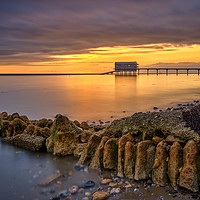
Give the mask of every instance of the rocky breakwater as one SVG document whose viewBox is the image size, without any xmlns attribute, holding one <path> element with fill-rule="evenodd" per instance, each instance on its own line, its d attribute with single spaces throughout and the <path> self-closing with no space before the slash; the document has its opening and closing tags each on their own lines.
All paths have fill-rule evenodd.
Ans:
<svg viewBox="0 0 200 200">
<path fill-rule="evenodd" d="M 112 169 L 117 171 L 119 177 L 126 177 L 137 180 L 145 180 L 152 179 L 154 183 L 163 186 L 170 185 L 176 190 L 180 187 L 185 188 L 193 192 L 199 191 L 200 177 L 199 173 L 200 169 L 199 161 L 200 157 L 198 153 L 200 149 L 200 137 L 199 133 L 200 117 L 200 106 L 195 106 L 189 110 L 168 110 L 160 112 L 137 113 L 129 117 L 114 121 L 99 134 L 98 132 L 94 135 L 90 136 L 89 140 L 79 159 L 78 163 L 88 165 L 92 168 L 99 169 Z M 193 115 L 195 112 L 195 118 Z"/>
<path fill-rule="evenodd" d="M 4 112 L 0 114 L 0 133 L 3 141 L 9 142 L 23 148 L 34 151 L 45 150 L 53 155 L 62 156 L 73 155 L 78 158 L 78 165 L 87 165 L 91 168 L 102 170 L 107 169 L 112 170 L 116 170 L 119 177 L 125 177 L 139 181 L 152 179 L 154 183 L 163 186 L 170 184 L 175 190 L 180 187 L 185 188 L 193 192 L 199 191 L 200 171 L 200 157 L 198 153 L 200 149 L 200 106 L 198 105 L 186 110 L 169 110 L 158 112 L 136 113 L 129 117 L 113 121 L 110 125 L 103 127 L 90 126 L 85 122 L 71 121 L 65 116 L 57 114 L 54 121 L 50 119 L 30 120 L 25 116 L 21 116 L 16 113 L 9 115 Z"/>
</svg>

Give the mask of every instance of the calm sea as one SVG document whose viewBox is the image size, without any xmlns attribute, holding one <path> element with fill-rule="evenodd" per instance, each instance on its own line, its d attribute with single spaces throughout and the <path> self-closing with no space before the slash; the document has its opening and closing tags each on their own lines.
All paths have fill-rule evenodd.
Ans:
<svg viewBox="0 0 200 200">
<path fill-rule="evenodd" d="M 21 114 L 25 114 L 31 119 L 38 119 L 43 117 L 52 118 L 58 113 L 65 114 L 71 119 L 95 121 L 101 120 L 106 121 L 131 115 L 135 112 L 151 110 L 155 106 L 161 109 L 181 103 L 185 103 L 199 99 L 200 89 L 200 77 L 197 75 L 157 75 L 141 75 L 133 77 L 108 75 L 103 76 L 93 76 L 14 76 L 0 77 L 0 111 L 6 111 L 9 113 L 17 112 Z M 49 154 L 43 153 L 34 153 L 0 142 L 0 189 L 1 199 L 7 200 L 14 199 L 45 200 L 51 197 L 75 184 L 79 185 L 86 181 L 92 180 L 99 184 L 98 177 L 95 172 L 85 173 L 75 171 L 73 166 L 77 161 L 70 157 L 64 158 L 56 158 Z M 38 186 L 37 183 L 42 180 L 59 171 L 63 172 L 66 176 L 62 182 L 61 187 L 56 183 L 44 188 Z M 159 194 L 157 189 L 151 199 L 157 199 L 161 195 L 168 200 L 168 195 L 163 187 Z M 133 192 L 125 194 L 124 199 L 140 199 L 142 198 Z M 72 170 L 72 177 L 66 174 Z M 144 195 L 149 196 L 149 193 L 144 191 Z M 122 199 L 121 197 L 114 197 L 114 199 Z"/>
<path fill-rule="evenodd" d="M 30 119 L 49 118 L 54 118 L 55 115 L 59 113 L 66 115 L 72 120 L 76 119 L 81 121 L 88 120 L 91 122 L 101 120 L 106 121 L 131 115 L 136 112 L 152 110 L 154 106 L 163 109 L 167 107 L 176 105 L 178 103 L 186 103 L 194 100 L 199 99 L 200 89 L 200 76 L 192 74 L 190 75 L 153 75 L 125 76 L 103 75 L 51 76 L 10 76 L 0 77 L 0 111 L 6 111 L 11 114 L 11 113 L 16 112 L 27 115 Z"/>
</svg>

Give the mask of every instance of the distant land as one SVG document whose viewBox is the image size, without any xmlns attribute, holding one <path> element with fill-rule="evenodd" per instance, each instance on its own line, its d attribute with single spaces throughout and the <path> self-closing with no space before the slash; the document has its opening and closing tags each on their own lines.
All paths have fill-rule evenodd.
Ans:
<svg viewBox="0 0 200 200">
<path fill-rule="evenodd" d="M 178 63 L 158 63 L 147 65 L 139 65 L 140 68 L 144 67 L 155 68 L 200 68 L 200 62 L 180 62 Z"/>
</svg>

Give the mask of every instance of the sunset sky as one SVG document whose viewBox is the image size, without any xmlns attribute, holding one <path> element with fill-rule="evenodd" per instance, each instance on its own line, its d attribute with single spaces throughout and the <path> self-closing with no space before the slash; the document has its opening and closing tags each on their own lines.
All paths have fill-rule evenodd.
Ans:
<svg viewBox="0 0 200 200">
<path fill-rule="evenodd" d="M 142 67 L 156 63 L 178 63 L 183 62 L 200 63 L 200 0 L 139 0 L 54 0 L 0 0 L 0 73 L 66 72 L 100 72 L 112 70 L 116 61 L 137 61 Z"/>
</svg>

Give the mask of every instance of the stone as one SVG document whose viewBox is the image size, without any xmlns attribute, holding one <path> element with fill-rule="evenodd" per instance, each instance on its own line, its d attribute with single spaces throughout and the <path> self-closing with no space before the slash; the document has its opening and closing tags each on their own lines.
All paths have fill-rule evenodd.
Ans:
<svg viewBox="0 0 200 200">
<path fill-rule="evenodd" d="M 193 140 L 189 140 L 183 149 L 183 167 L 180 173 L 180 177 L 179 186 L 180 186 L 192 191 L 193 192 L 198 192 L 199 187 L 198 189 L 197 171 L 197 163 L 198 149 L 196 144 Z"/>
<path fill-rule="evenodd" d="M 126 141 L 125 150 L 125 154 L 124 158 L 125 156 L 124 165 L 124 175 L 129 178 L 132 179 L 134 176 L 135 167 L 136 155 L 137 149 L 137 145 L 134 145 L 132 142 L 128 141 L 127 143 Z"/>
<path fill-rule="evenodd" d="M 74 120 L 74 124 L 79 127 L 80 127 L 80 122 L 76 120 Z"/>
<path fill-rule="evenodd" d="M 157 145 L 156 150 L 156 154 L 153 167 L 152 179 L 154 183 L 159 185 L 161 186 L 165 186 L 167 182 L 168 179 L 167 174 L 167 156 L 168 158 L 167 149 L 167 143 L 164 141 L 162 141 Z"/>
<path fill-rule="evenodd" d="M 78 187 L 77 185 L 74 185 L 69 188 L 69 192 L 72 194 L 76 194 L 77 193 L 79 188 Z"/>
<path fill-rule="evenodd" d="M 55 119 L 53 124 L 51 127 L 51 136 L 47 138 L 46 142 L 47 152 L 52 152 L 54 155 L 63 156 L 74 154 L 73 153 L 76 148 L 79 142 L 79 138 L 77 137 L 82 131 L 82 129 L 78 127 L 71 121 L 65 116 L 58 114 Z"/>
<path fill-rule="evenodd" d="M 101 139 L 100 137 L 96 135 L 92 135 L 89 139 L 89 140 L 85 148 L 82 153 L 80 158 L 78 162 L 78 164 L 90 164 L 91 161 L 97 148 L 99 144 Z"/>
<path fill-rule="evenodd" d="M 190 127 L 191 125 L 190 119 L 188 119 L 189 124 L 186 123 L 185 118 L 183 115 L 183 111 L 179 110 L 165 110 L 167 111 L 160 112 L 156 112 L 136 113 L 133 115 L 129 117 L 124 118 L 120 120 L 115 120 L 105 129 L 105 133 L 104 135 L 111 137 L 120 137 L 124 134 L 130 132 L 134 137 L 141 134 L 141 133 L 145 133 L 147 138 L 147 132 L 150 139 L 154 136 L 160 136 L 158 137 L 172 135 L 186 142 L 191 139 L 192 139 L 198 144 L 200 140 L 200 135 L 196 132 Z M 199 120 L 195 122 L 197 124 Z M 195 121 L 194 119 L 193 122 Z"/>
<path fill-rule="evenodd" d="M 119 188 L 112 188 L 110 192 L 110 194 L 119 194 L 121 191 L 121 189 Z"/>
<path fill-rule="evenodd" d="M 175 137 L 176 136 L 170 135 L 168 136 L 167 137 L 165 140 L 167 143 L 171 144 L 175 142 L 178 142 L 182 144 L 185 143 L 184 141 L 180 139 Z"/>
<path fill-rule="evenodd" d="M 92 196 L 93 200 L 104 200 L 109 198 L 110 194 L 107 192 L 102 191 L 99 191 L 94 193 L 93 194 Z"/>
<path fill-rule="evenodd" d="M 95 153 L 93 158 L 92 159 L 91 164 L 90 162 L 90 167 L 94 169 L 102 169 L 103 167 L 103 153 L 104 147 L 106 142 L 108 141 L 109 137 L 105 136 L 101 139 L 101 141 Z"/>
<path fill-rule="evenodd" d="M 49 128 L 47 127 L 42 128 L 40 127 L 36 127 L 34 131 L 34 135 L 39 136 L 41 136 L 47 138 L 51 135 L 51 132 Z"/>
<path fill-rule="evenodd" d="M 10 122 L 8 130 L 9 134 L 8 137 L 10 136 L 14 136 L 18 134 L 22 134 L 26 128 L 27 126 L 27 124 L 22 120 L 18 118 L 14 118 L 14 120 Z"/>
<path fill-rule="evenodd" d="M 92 134 L 93 133 L 89 130 L 84 130 L 81 135 L 81 142 L 84 143 L 88 142 L 89 139 Z"/>
<path fill-rule="evenodd" d="M 31 125 L 28 125 L 26 129 L 27 133 L 28 134 L 33 135 L 35 131 L 36 127 L 34 125 L 30 124 Z"/>
<path fill-rule="evenodd" d="M 137 180 L 143 180 L 147 179 L 151 177 L 152 169 L 154 163 L 155 153 L 155 147 L 153 143 L 149 140 L 145 140 L 147 141 L 142 141 L 138 143 L 137 148 L 136 159 L 135 170 L 135 174 L 134 179 Z"/>
<path fill-rule="evenodd" d="M 89 130 L 90 128 L 90 127 L 87 122 L 85 122 L 85 121 L 81 123 L 80 126 L 83 130 Z"/>
<path fill-rule="evenodd" d="M 43 186 L 49 185 L 49 184 L 53 182 L 59 178 L 63 176 L 63 174 L 61 173 L 57 173 L 55 174 L 54 174 L 42 181 L 38 183 L 38 185 Z"/>
<path fill-rule="evenodd" d="M 157 136 L 154 136 L 152 139 L 153 143 L 156 145 L 164 139 Z"/>
<path fill-rule="evenodd" d="M 21 115 L 23 116 L 19 116 L 19 119 L 23 120 L 25 123 L 30 124 L 30 121 L 26 115 Z"/>
<path fill-rule="evenodd" d="M 20 117 L 18 113 L 13 113 L 13 114 L 8 116 L 8 120 L 11 121 L 12 121 L 16 118 L 19 118 Z"/>
<path fill-rule="evenodd" d="M 172 186 L 176 191 L 177 189 L 177 182 L 179 174 L 179 169 L 181 169 L 182 165 L 182 161 L 183 151 L 181 146 L 178 142 L 174 142 L 170 149 L 169 155 L 168 168 L 168 176 Z"/>
<path fill-rule="evenodd" d="M 127 141 L 129 141 L 133 142 L 134 140 L 134 139 L 130 133 L 129 133 L 125 135 L 124 135 L 119 139 L 118 148 L 118 175 L 119 177 L 123 177 L 124 175 L 124 161 L 125 145 Z"/>
<path fill-rule="evenodd" d="M 7 120 L 1 120 L 0 124 L 1 123 L 0 129 L 0 133 L 1 137 L 7 137 L 9 133 L 8 134 L 8 129 L 10 122 Z"/>
<path fill-rule="evenodd" d="M 101 184 L 106 185 L 112 182 L 112 179 L 103 179 L 101 182 Z"/>
<path fill-rule="evenodd" d="M 80 143 L 78 144 L 77 145 L 77 146 L 73 152 L 73 155 L 78 158 L 80 158 L 81 155 L 83 151 L 87 144 L 88 143 Z"/>
<path fill-rule="evenodd" d="M 0 119 L 7 120 L 8 118 L 8 113 L 6 112 L 2 112 L 0 115 Z"/>
<path fill-rule="evenodd" d="M 106 169 L 117 169 L 118 153 L 118 139 L 116 138 L 112 138 L 108 140 L 105 144 L 103 152 L 103 167 Z"/>
<path fill-rule="evenodd" d="M 5 138 L 1 139 L 6 142 L 10 143 L 14 145 L 31 151 L 40 151 L 45 149 L 45 138 L 37 136 L 25 134 L 18 134 L 18 135 L 10 137 Z"/>
<path fill-rule="evenodd" d="M 43 128 L 47 126 L 48 120 L 49 119 L 43 118 L 39 120 L 38 121 L 36 125 L 39 127 Z"/>
</svg>

